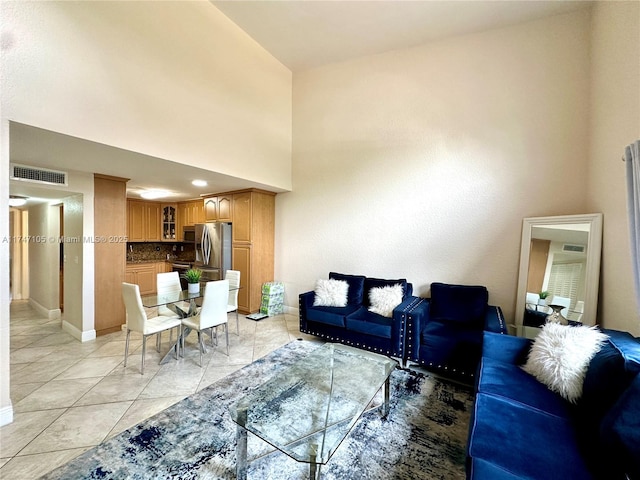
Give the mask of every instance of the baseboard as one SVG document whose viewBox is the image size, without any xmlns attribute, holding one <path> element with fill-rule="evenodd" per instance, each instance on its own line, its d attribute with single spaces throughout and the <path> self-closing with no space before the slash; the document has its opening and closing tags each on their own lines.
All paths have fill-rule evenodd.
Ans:
<svg viewBox="0 0 640 480">
<path fill-rule="evenodd" d="M 62 321 L 62 330 L 68 333 L 78 340 L 82 342 L 93 340 L 96 338 L 96 332 L 94 329 L 87 331 L 82 331 L 73 325 L 66 321 Z"/>
<path fill-rule="evenodd" d="M 287 306 L 285 304 L 284 309 L 284 313 L 298 316 L 299 314 L 299 308 L 295 307 Z"/>
<path fill-rule="evenodd" d="M 33 307 L 39 314 L 45 316 L 50 320 L 61 319 L 61 309 L 48 309 L 40 304 L 36 301 L 29 297 L 29 305 Z"/>
<path fill-rule="evenodd" d="M 1 408 L 0 409 L 0 427 L 7 425 L 13 422 L 13 409 L 12 405 L 11 405 Z"/>
</svg>

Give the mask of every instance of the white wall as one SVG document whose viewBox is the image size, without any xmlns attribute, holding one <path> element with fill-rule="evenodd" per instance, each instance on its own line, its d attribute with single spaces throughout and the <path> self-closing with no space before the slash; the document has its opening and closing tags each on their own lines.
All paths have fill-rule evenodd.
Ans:
<svg viewBox="0 0 640 480">
<path fill-rule="evenodd" d="M 59 206 L 50 206 L 47 202 L 29 208 L 29 217 L 28 228 L 30 240 L 28 244 L 29 253 L 30 303 L 44 315 L 51 319 L 60 318 L 59 299 L 59 256 L 58 251 L 59 245 L 57 240 L 60 231 Z"/>
<path fill-rule="evenodd" d="M 10 312 L 9 253 L 10 243 L 2 241 L 0 245 L 0 272 L 4 272 L 0 277 L 0 426 L 13 422 L 13 410 L 10 398 Z M 5 205 L 5 208 L 0 208 L 0 238 L 9 240 L 9 210 L 8 206 L 9 192 L 9 182 L 8 175 L 0 175 L 0 205 Z M 0 117 L 0 171 L 5 172 L 9 170 L 9 122 Z"/>
<path fill-rule="evenodd" d="M 640 138 L 640 2 L 596 2 L 593 9 L 591 37 L 592 51 L 591 82 L 591 108 L 589 164 L 589 209 L 604 213 L 604 227 L 602 269 L 599 315 L 605 327 L 628 331 L 640 336 L 640 308 L 634 300 L 626 203 L 625 165 L 621 160 L 625 146 Z"/>
<path fill-rule="evenodd" d="M 491 303 L 501 305 L 509 322 L 513 321 L 522 219 L 529 216 L 586 213 L 589 97 L 589 12 L 583 11 L 516 26 L 445 40 L 423 46 L 331 65 L 294 75 L 293 116 L 293 192 L 277 195 L 276 277 L 287 282 L 287 305 L 297 306 L 297 294 L 313 288 L 316 278 L 325 278 L 330 270 L 388 278 L 405 277 L 414 284 L 415 293 L 427 297 L 431 281 L 487 285 Z"/>
<path fill-rule="evenodd" d="M 83 292 L 84 268 L 84 253 L 85 247 L 90 245 L 93 251 L 93 244 L 84 243 L 83 218 L 84 214 L 83 195 L 78 194 L 63 199 L 64 225 L 64 237 L 71 240 L 64 243 L 64 302 L 63 327 L 78 339 L 83 340 L 83 337 L 95 338 L 95 330 L 93 325 L 83 328 L 83 314 L 84 298 L 80 293 Z M 91 272 L 91 268 L 86 271 Z"/>
<path fill-rule="evenodd" d="M 283 189 L 291 188 L 291 73 L 208 1 L 130 2 L 2 2 L 3 24 L 3 116 L 18 122 L 254 181 Z"/>
</svg>

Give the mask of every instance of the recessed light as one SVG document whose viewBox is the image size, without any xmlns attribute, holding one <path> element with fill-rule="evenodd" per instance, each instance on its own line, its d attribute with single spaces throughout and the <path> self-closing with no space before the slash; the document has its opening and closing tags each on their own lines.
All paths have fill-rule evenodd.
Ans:
<svg viewBox="0 0 640 480">
<path fill-rule="evenodd" d="M 204 187 L 208 185 L 208 184 L 206 181 L 197 179 L 195 180 L 191 181 L 192 185 L 199 187 Z"/>
<path fill-rule="evenodd" d="M 15 196 L 10 196 L 9 201 L 9 206 L 13 207 L 17 207 L 22 206 L 26 204 L 27 200 L 25 197 Z"/>
<path fill-rule="evenodd" d="M 141 198 L 148 199 L 156 199 L 171 196 L 171 192 L 167 191 L 168 190 L 155 189 L 151 189 L 140 193 Z"/>
</svg>

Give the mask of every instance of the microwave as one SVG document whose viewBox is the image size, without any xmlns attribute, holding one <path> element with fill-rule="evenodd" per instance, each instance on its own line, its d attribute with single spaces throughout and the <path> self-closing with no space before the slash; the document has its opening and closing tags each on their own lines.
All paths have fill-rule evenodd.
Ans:
<svg viewBox="0 0 640 480">
<path fill-rule="evenodd" d="M 194 242 L 195 244 L 195 226 L 191 225 L 192 226 L 184 226 L 183 229 L 183 241 L 186 242 Z"/>
</svg>

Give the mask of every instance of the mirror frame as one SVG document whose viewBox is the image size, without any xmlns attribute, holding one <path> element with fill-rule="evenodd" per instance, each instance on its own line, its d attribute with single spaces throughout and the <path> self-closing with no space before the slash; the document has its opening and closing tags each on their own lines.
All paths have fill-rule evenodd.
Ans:
<svg viewBox="0 0 640 480">
<path fill-rule="evenodd" d="M 524 336 L 524 324 L 523 326 L 526 295 L 532 229 L 534 226 L 585 223 L 589 224 L 589 231 L 585 281 L 585 304 L 582 324 L 590 326 L 595 325 L 597 316 L 598 295 L 599 289 L 603 217 L 602 213 L 590 214 L 538 217 L 528 217 L 523 220 L 520 262 L 517 292 L 515 319 L 516 335 Z"/>
</svg>

